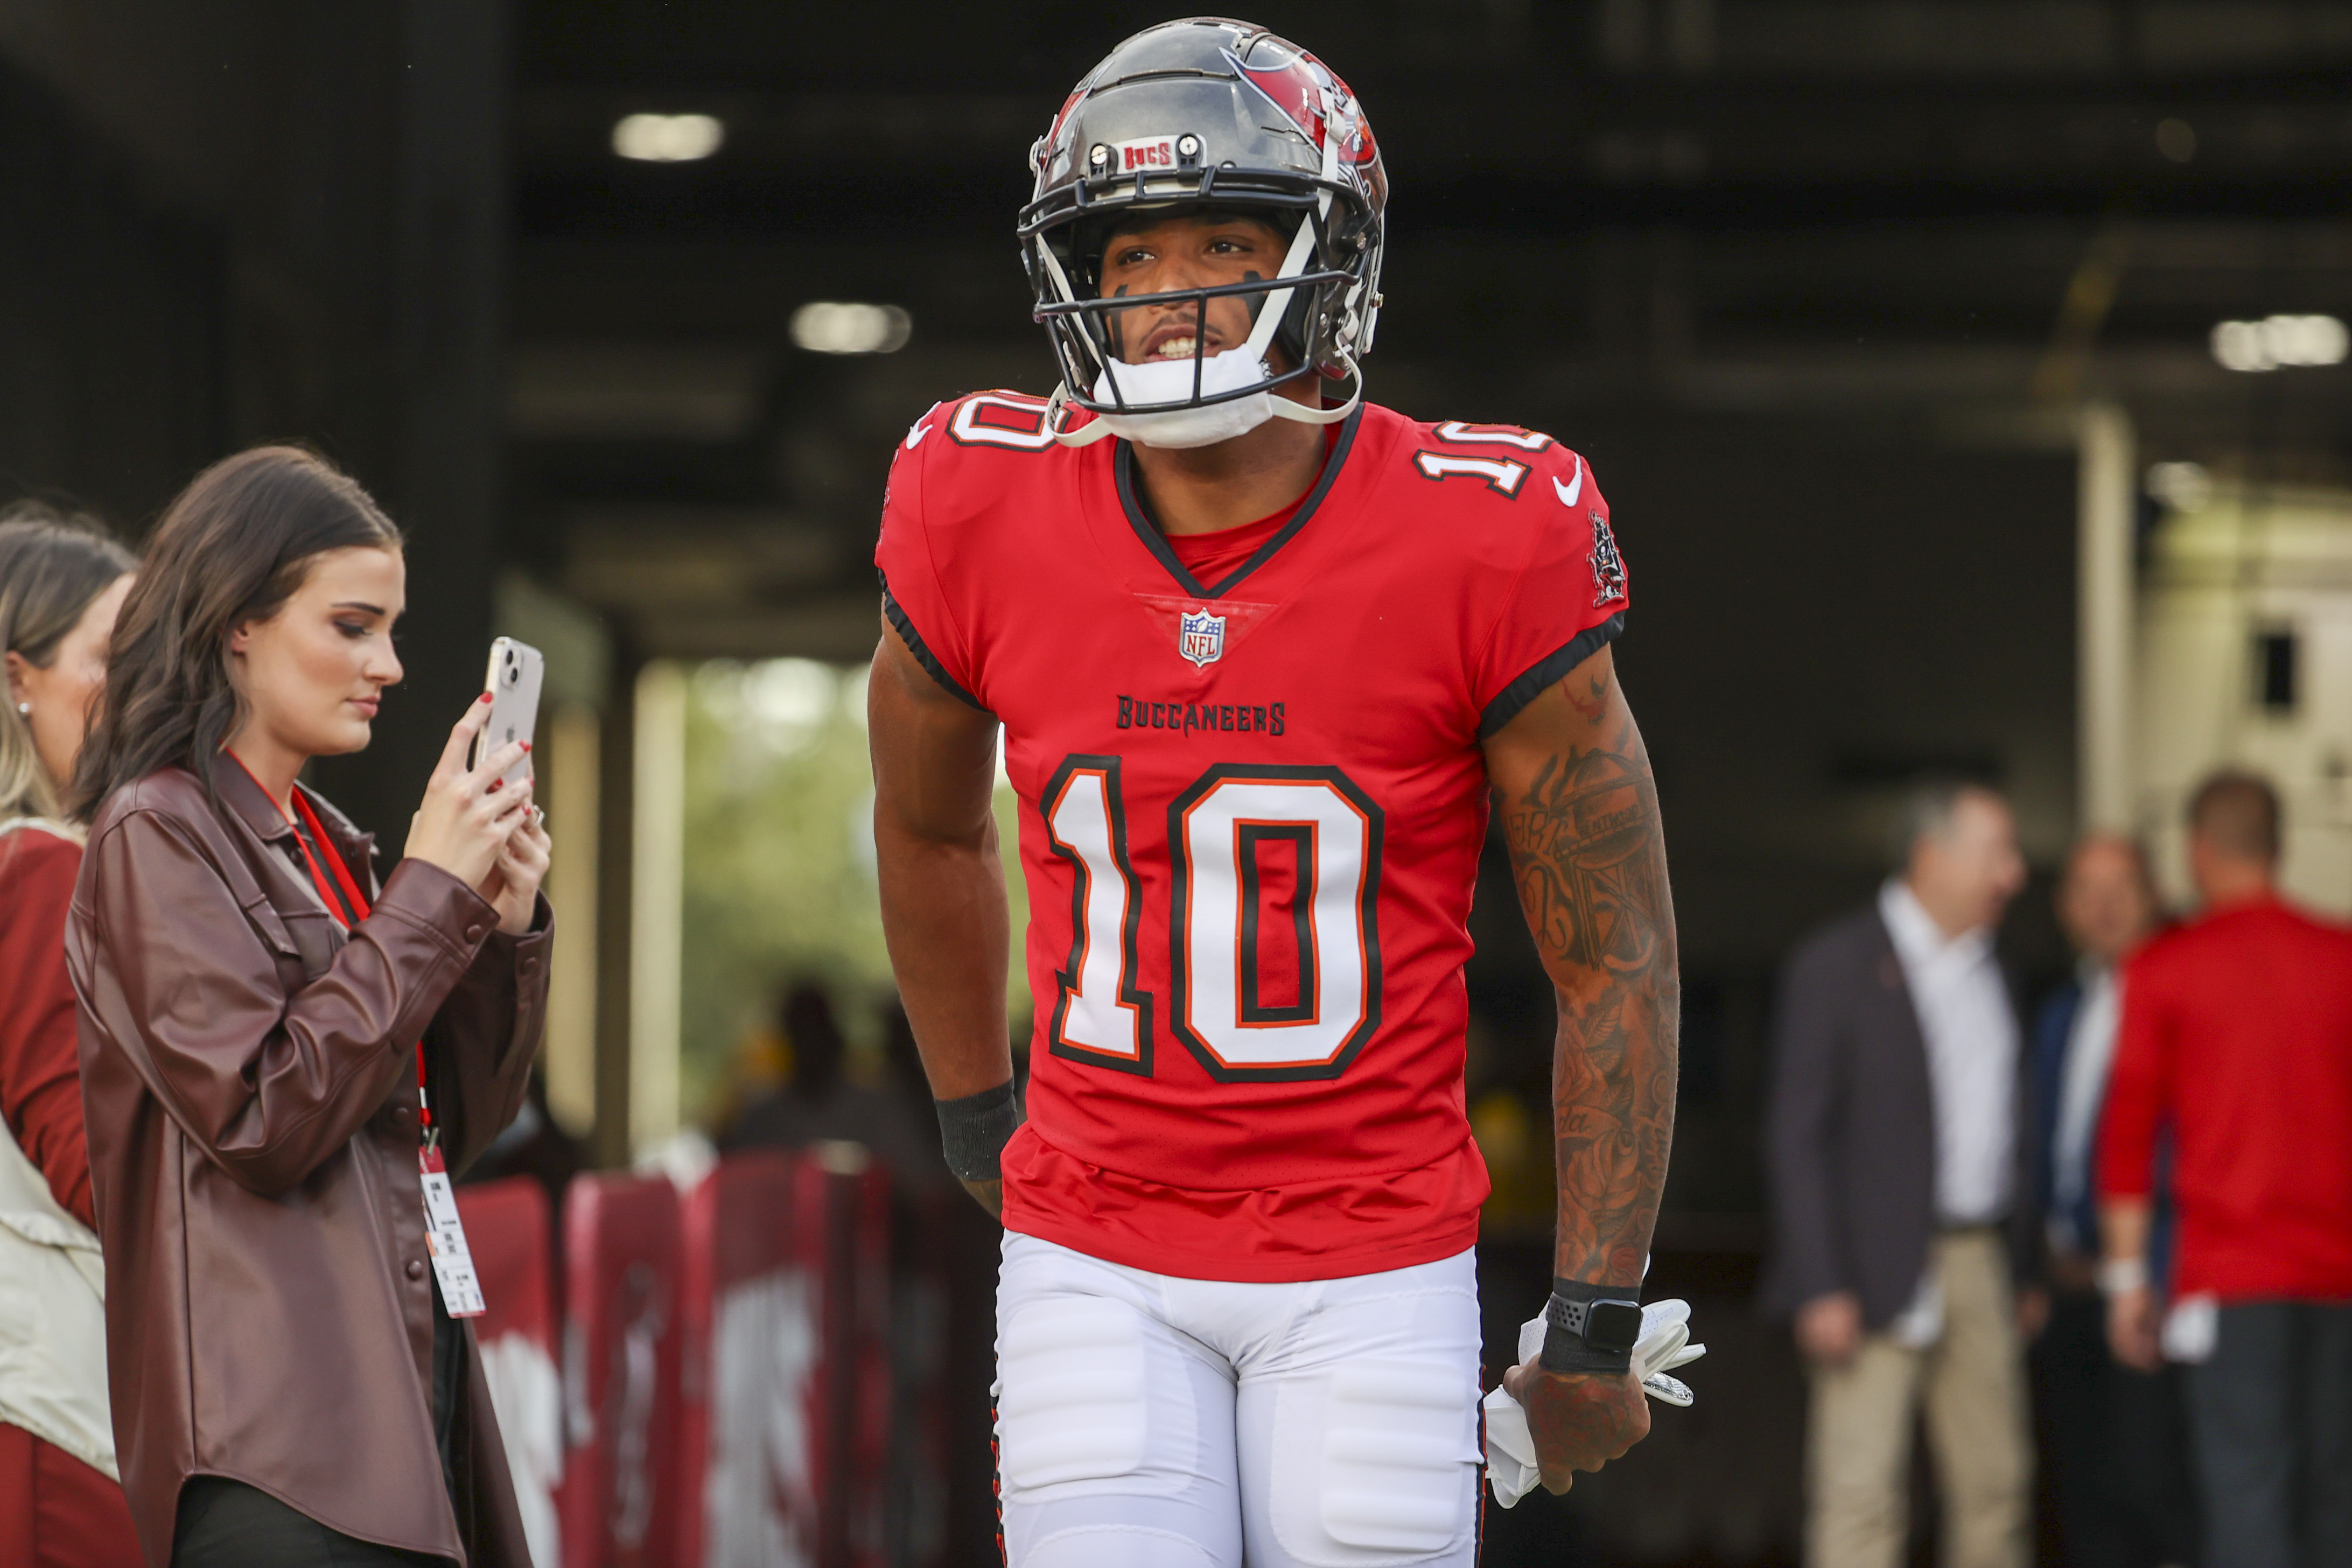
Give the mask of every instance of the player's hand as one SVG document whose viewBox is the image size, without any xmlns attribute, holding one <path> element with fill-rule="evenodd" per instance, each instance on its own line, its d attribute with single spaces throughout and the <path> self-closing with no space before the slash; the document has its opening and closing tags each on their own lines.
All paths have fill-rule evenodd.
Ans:
<svg viewBox="0 0 2352 1568">
<path fill-rule="evenodd" d="M 523 757 L 529 745 L 511 742 L 490 752 L 478 768 L 466 765 L 467 751 L 489 717 L 490 706 L 487 697 L 472 704 L 454 727 L 413 819 L 403 856 L 434 864 L 470 887 L 481 887 L 518 826 L 525 820 L 531 804 L 532 780 L 512 786 L 501 785 L 499 775 Z"/>
<path fill-rule="evenodd" d="M 1651 1421 L 1647 1395 L 1633 1374 L 1554 1373 L 1540 1367 L 1539 1357 L 1505 1371 L 1505 1390 L 1524 1407 L 1536 1447 L 1541 1482 L 1554 1495 L 1567 1493 L 1577 1471 L 1596 1472 L 1608 1461 L 1621 1457 L 1649 1432 Z"/>
<path fill-rule="evenodd" d="M 1001 1222 L 1003 1211 L 1003 1183 L 1001 1179 L 985 1181 L 961 1180 L 961 1184 L 991 1215 Z"/>
</svg>

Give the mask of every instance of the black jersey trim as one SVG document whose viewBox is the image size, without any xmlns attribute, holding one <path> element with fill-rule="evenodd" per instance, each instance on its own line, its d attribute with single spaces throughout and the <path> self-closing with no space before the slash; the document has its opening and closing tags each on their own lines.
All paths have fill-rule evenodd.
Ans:
<svg viewBox="0 0 2352 1568">
<path fill-rule="evenodd" d="M 1317 1013 L 1319 955 L 1312 920 L 1317 872 L 1312 825 L 1302 823 L 1264 824 L 1238 824 L 1235 835 L 1239 870 L 1241 918 L 1238 933 L 1239 1020 L 1245 1025 L 1277 1026 L 1310 1022 Z M 1288 1005 L 1267 1004 L 1264 997 L 1263 868 L 1257 852 L 1267 842 L 1289 842 L 1296 858 L 1291 937 L 1298 961 L 1297 1001 Z"/>
<path fill-rule="evenodd" d="M 1547 689 L 1615 639 L 1623 630 L 1625 616 L 1622 610 L 1581 632 L 1510 682 L 1487 706 L 1482 715 L 1477 733 L 1480 741 L 1492 737 Z"/>
<path fill-rule="evenodd" d="M 982 712 L 989 711 L 976 697 L 952 677 L 925 643 L 910 619 L 890 593 L 886 574 L 877 569 L 885 616 L 918 661 L 938 684 L 963 702 Z"/>
<path fill-rule="evenodd" d="M 1202 585 L 1176 556 L 1134 482 L 1131 445 L 1123 438 L 1117 441 L 1114 466 L 1118 493 L 1124 511 L 1135 533 L 1186 594 L 1207 601 L 1224 596 L 1274 556 L 1312 517 L 1339 475 L 1360 427 L 1363 413 L 1360 406 L 1343 422 L 1320 475 L 1290 521 L 1234 572 L 1212 588 Z"/>
</svg>

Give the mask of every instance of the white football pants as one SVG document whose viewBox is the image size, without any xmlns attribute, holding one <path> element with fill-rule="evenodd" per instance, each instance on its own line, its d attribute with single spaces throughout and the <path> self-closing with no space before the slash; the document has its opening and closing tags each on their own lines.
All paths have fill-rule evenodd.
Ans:
<svg viewBox="0 0 2352 1568">
<path fill-rule="evenodd" d="M 1297 1283 L 1227 1283 L 1171 1277 L 1107 1262 L 1035 1237 L 1007 1233 L 1000 1283 L 997 1400 L 1002 1513 L 1009 1568 L 1363 1568 L 1418 1563 L 1468 1568 L 1475 1557 L 1482 1457 L 1478 1421 L 1480 1345 L 1474 1253 L 1380 1274 Z"/>
</svg>

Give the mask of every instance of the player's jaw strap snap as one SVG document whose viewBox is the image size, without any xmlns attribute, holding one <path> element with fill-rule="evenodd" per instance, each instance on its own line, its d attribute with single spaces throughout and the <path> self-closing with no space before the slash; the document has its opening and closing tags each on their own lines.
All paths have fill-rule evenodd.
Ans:
<svg viewBox="0 0 2352 1568">
<path fill-rule="evenodd" d="M 1002 1179 L 1001 1160 L 1003 1150 L 1025 1119 L 1012 1079 L 971 1096 L 933 1101 L 941 1128 L 944 1157 L 952 1173 L 962 1182 L 989 1182 Z"/>
</svg>

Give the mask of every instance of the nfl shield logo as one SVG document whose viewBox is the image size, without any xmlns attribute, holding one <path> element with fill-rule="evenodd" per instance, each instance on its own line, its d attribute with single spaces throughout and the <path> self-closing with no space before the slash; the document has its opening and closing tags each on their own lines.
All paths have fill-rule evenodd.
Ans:
<svg viewBox="0 0 2352 1568">
<path fill-rule="evenodd" d="M 1220 659 L 1224 650 L 1226 617 L 1203 611 L 1197 613 L 1180 613 L 1180 655 L 1199 668 Z"/>
</svg>

